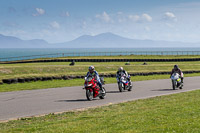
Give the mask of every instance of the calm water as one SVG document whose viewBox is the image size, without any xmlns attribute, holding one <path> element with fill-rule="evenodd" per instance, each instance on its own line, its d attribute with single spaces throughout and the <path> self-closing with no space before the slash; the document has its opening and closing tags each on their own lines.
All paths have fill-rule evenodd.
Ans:
<svg viewBox="0 0 200 133">
<path fill-rule="evenodd" d="M 196 54 L 200 55 L 200 50 L 200 48 L 126 48 L 128 49 L 109 48 L 103 49 L 105 48 L 99 49 L 100 48 L 96 49 L 0 49 L 0 58 L 20 57 L 23 56 L 31 56 L 33 57 L 23 57 L 23 59 L 39 58 L 44 57 L 51 57 L 70 56 L 92 56 L 111 55 L 128 55 L 132 54 L 143 55 L 167 55 L 179 55 L 183 54 L 196 55 Z M 14 58 L 12 59 L 1 59 L 0 61 L 9 60 L 17 60 L 21 58 Z M 33 55 L 44 55 L 42 56 L 32 56 Z M 193 52 L 195 51 L 199 51 L 199 52 Z M 61 53 L 62 54 L 57 54 L 57 53 Z M 47 54 L 51 54 L 52 55 L 47 55 Z"/>
</svg>

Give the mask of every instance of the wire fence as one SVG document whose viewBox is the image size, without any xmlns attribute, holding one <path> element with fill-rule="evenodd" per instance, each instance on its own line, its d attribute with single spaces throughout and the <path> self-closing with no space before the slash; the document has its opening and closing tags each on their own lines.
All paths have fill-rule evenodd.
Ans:
<svg viewBox="0 0 200 133">
<path fill-rule="evenodd" d="M 51 58 L 67 57 L 90 56 L 111 56 L 128 55 L 200 55 L 200 51 L 123 51 L 121 52 L 76 52 L 60 53 L 50 54 L 38 55 L 22 56 L 14 57 L 0 58 L 0 62 L 12 61 L 27 60 L 34 59 Z"/>
</svg>

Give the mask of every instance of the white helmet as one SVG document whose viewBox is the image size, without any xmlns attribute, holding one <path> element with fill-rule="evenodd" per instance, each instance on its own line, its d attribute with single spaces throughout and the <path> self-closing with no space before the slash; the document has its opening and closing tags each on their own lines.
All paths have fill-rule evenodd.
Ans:
<svg viewBox="0 0 200 133">
<path fill-rule="evenodd" d="M 123 67 L 119 67 L 118 71 L 119 69 L 119 71 L 123 71 Z"/>
</svg>

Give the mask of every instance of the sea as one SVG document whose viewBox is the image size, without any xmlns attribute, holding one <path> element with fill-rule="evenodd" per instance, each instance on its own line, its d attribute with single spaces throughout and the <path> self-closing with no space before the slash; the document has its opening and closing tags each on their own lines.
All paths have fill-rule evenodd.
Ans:
<svg viewBox="0 0 200 133">
<path fill-rule="evenodd" d="M 186 48 L 95 48 L 97 49 L 91 48 L 56 48 L 58 49 L 52 48 L 41 48 L 35 49 L 37 48 L 32 49 L 14 48 L 4 48 L 0 49 L 0 61 L 6 61 L 21 60 L 25 59 L 44 58 L 60 57 L 75 56 L 103 56 L 122 55 L 200 55 L 200 47 L 196 48 L 192 47 Z"/>
</svg>

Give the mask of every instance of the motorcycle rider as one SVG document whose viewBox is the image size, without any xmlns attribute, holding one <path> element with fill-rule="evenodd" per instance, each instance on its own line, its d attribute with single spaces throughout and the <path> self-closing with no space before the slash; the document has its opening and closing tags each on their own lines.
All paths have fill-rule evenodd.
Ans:
<svg viewBox="0 0 200 133">
<path fill-rule="evenodd" d="M 173 67 L 170 77 L 170 79 L 173 73 L 178 73 L 180 76 L 182 84 L 183 82 L 183 73 L 179 67 L 177 66 L 179 65 L 174 65 L 174 69 Z"/>
<path fill-rule="evenodd" d="M 95 77 L 97 81 L 97 83 L 101 90 L 102 90 L 102 84 L 100 80 L 100 78 L 97 71 L 95 71 L 95 67 L 94 66 L 90 66 L 89 68 L 89 72 L 88 70 L 86 77 L 92 76 L 96 76 Z M 105 93 L 103 90 L 102 93 Z"/>
<path fill-rule="evenodd" d="M 119 67 L 119 68 L 116 74 L 116 78 L 118 83 L 119 83 L 119 81 L 122 75 L 125 74 L 125 75 L 129 82 L 130 80 L 130 78 L 128 78 L 128 74 L 127 71 L 124 70 L 123 67 Z"/>
</svg>

